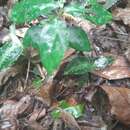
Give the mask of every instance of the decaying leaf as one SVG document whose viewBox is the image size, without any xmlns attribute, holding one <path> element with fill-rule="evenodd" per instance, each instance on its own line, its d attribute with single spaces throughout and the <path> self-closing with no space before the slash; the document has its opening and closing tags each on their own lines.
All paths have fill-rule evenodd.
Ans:
<svg viewBox="0 0 130 130">
<path fill-rule="evenodd" d="M 58 119 L 54 120 L 54 122 L 52 130 L 62 130 L 63 128 L 63 121 L 61 119 Z"/>
<path fill-rule="evenodd" d="M 128 64 L 125 58 L 126 57 L 120 56 L 114 57 L 114 59 L 115 59 L 112 65 L 108 67 L 103 70 L 97 70 L 93 71 L 94 74 L 107 79 L 110 80 L 114 80 L 118 79 L 129 78 L 130 76 L 130 69 Z"/>
<path fill-rule="evenodd" d="M 39 94 L 43 99 L 46 105 L 50 106 L 50 105 L 52 101 L 52 90 L 53 86 L 51 81 L 41 87 L 40 90 Z"/>
<path fill-rule="evenodd" d="M 118 8 L 115 10 L 114 9 L 113 15 L 116 20 L 122 20 L 123 21 L 125 25 L 129 25 L 130 27 L 130 8 L 124 8 L 126 9 Z"/>
<path fill-rule="evenodd" d="M 78 124 L 73 116 L 69 113 L 63 110 L 61 110 L 61 116 L 62 120 L 66 123 L 65 124 L 71 128 L 75 129 L 76 130 L 81 130 Z"/>
<path fill-rule="evenodd" d="M 104 85 L 100 87 L 107 93 L 111 106 L 111 114 L 116 116 L 115 117 L 115 118 L 125 124 L 130 125 L 130 89 L 124 87 L 120 87 L 112 86 Z"/>
<path fill-rule="evenodd" d="M 8 118 L 6 117 L 11 118 L 15 118 L 20 114 L 26 111 L 29 106 L 30 106 L 31 102 L 31 97 L 28 95 L 24 96 L 26 97 L 21 98 L 19 102 L 14 101 L 12 100 L 8 100 L 5 102 L 4 103 L 0 110 L 0 114 L 2 118 Z"/>
</svg>

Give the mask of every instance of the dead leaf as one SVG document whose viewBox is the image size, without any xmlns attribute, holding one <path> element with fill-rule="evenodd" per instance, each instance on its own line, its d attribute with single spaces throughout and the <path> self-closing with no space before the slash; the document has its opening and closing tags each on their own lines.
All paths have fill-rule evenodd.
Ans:
<svg viewBox="0 0 130 130">
<path fill-rule="evenodd" d="M 93 117 L 89 120 L 79 120 L 78 123 L 80 126 L 84 126 L 91 127 L 97 129 L 95 128 L 100 128 L 101 129 L 103 127 L 107 127 L 107 126 L 103 120 L 101 116 L 91 116 Z"/>
<path fill-rule="evenodd" d="M 52 102 L 52 97 L 53 85 L 52 81 L 47 82 L 45 85 L 42 86 L 40 90 L 39 95 L 40 96 L 42 97 L 44 101 L 47 106 L 51 106 L 50 105 Z"/>
<path fill-rule="evenodd" d="M 114 80 L 126 78 L 130 78 L 130 69 L 125 57 L 121 56 L 114 57 L 114 59 L 115 59 L 113 63 L 113 64 L 103 70 L 96 70 L 92 72 L 94 74 L 107 79 L 110 80 Z"/>
<path fill-rule="evenodd" d="M 58 119 L 54 120 L 54 121 L 52 130 L 62 130 L 63 128 L 63 121 L 61 119 Z"/>
<path fill-rule="evenodd" d="M 123 123 L 127 125 L 130 125 L 130 89 L 122 87 L 119 87 L 113 86 L 104 85 L 100 87 L 107 93 L 109 100 L 109 101 L 111 105 L 111 114 L 116 116 L 115 117 L 115 118 Z"/>
<path fill-rule="evenodd" d="M 25 38 L 24 37 L 28 29 L 27 27 L 23 27 L 25 28 L 20 28 L 16 30 L 16 35 L 21 38 Z"/>
<path fill-rule="evenodd" d="M 34 107 L 34 109 L 29 119 L 29 121 L 36 121 L 41 118 L 45 116 L 46 112 L 46 111 L 45 107 L 44 109 L 42 105 L 41 107 L 37 106 L 40 104 L 37 103 Z"/>
<path fill-rule="evenodd" d="M 130 8 L 124 8 L 126 9 L 118 8 L 114 10 L 113 15 L 116 21 L 117 20 L 122 20 L 123 21 L 125 25 L 129 25 L 130 27 Z"/>
<path fill-rule="evenodd" d="M 27 95 L 23 97 L 18 101 L 20 102 L 16 102 L 12 100 L 8 100 L 5 102 L 4 103 L 0 110 L 0 115 L 2 115 L 2 118 L 7 118 L 5 117 L 11 118 L 9 117 L 14 118 L 15 118 L 20 114 L 21 114 L 26 111 L 29 106 L 30 106 L 31 102 L 31 97 L 28 95 Z"/>
<path fill-rule="evenodd" d="M 61 118 L 65 123 L 65 124 L 71 128 L 75 129 L 76 130 L 81 130 L 78 124 L 73 116 L 69 113 L 63 110 L 61 110 Z"/>
<path fill-rule="evenodd" d="M 17 130 L 18 128 L 19 123 L 18 120 L 17 120 L 13 118 L 9 119 L 4 119 L 0 121 L 0 130 Z"/>
<path fill-rule="evenodd" d="M 42 127 L 40 124 L 35 121 L 28 121 L 28 124 L 35 130 L 47 130 L 47 129 Z"/>
</svg>

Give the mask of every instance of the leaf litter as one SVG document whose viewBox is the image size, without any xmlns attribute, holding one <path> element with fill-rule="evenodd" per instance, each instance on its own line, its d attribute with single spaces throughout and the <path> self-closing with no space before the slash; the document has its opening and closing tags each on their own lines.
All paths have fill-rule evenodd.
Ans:
<svg viewBox="0 0 130 130">
<path fill-rule="evenodd" d="M 111 10 L 114 18 L 112 22 L 104 26 L 90 26 L 92 29 L 91 35 L 93 47 L 94 47 L 93 53 L 80 52 L 76 52 L 72 49 L 68 50 L 64 57 L 63 61 L 58 70 L 51 80 L 45 79 L 40 81 L 44 82 L 37 88 L 39 89 L 34 88 L 32 82 L 37 76 L 33 73 L 33 68 L 40 64 L 41 70 L 42 70 L 41 64 L 38 59 L 37 62 L 32 62 L 29 72 L 29 76 L 27 86 L 29 87 L 24 86 L 27 69 L 28 59 L 21 57 L 15 65 L 4 72 L 0 72 L 0 129 L 5 130 L 9 129 L 14 130 L 20 129 L 23 130 L 77 130 L 108 130 L 106 129 L 115 130 L 119 129 L 122 130 L 129 130 L 130 121 L 129 110 L 130 109 L 129 102 L 130 73 L 129 52 L 129 23 L 129 0 L 128 3 L 127 8 L 121 8 L 120 3 L 116 0 L 109 4 L 107 0 L 105 6 Z M 72 59 L 76 57 L 83 57 L 88 58 L 91 54 L 92 58 L 101 57 L 95 64 L 101 68 L 93 71 L 83 71 L 86 73 L 77 75 L 64 75 L 65 69 Z M 84 111 L 81 117 L 76 118 L 69 112 L 61 108 L 61 117 L 55 120 L 51 114 L 58 106 L 59 102 L 64 100 L 67 101 L 72 105 L 71 110 L 75 105 L 84 104 Z M 2 21 L 7 19 L 3 17 L 4 11 L 0 17 L 1 22 L 0 25 L 0 46 L 3 46 L 5 39 L 8 39 L 8 26 Z M 16 29 L 16 35 L 21 39 L 24 35 L 29 26 L 25 25 Z M 108 64 L 104 56 L 112 56 L 114 60 L 111 64 Z M 84 31 L 85 29 L 88 34 L 88 31 L 83 21 L 78 25 L 84 27 Z M 37 75 L 41 78 L 43 77 L 40 74 Z M 34 61 L 35 61 L 35 57 L 31 57 Z M 35 53 L 36 57 L 39 54 Z M 24 62 L 25 64 L 21 66 Z"/>
</svg>

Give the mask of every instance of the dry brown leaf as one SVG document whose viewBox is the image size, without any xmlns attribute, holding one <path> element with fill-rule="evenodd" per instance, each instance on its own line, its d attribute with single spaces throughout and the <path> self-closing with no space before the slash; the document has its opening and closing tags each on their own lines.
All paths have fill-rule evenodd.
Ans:
<svg viewBox="0 0 130 130">
<path fill-rule="evenodd" d="M 129 25 L 130 27 L 130 8 L 124 8 L 126 9 L 118 8 L 115 10 L 114 9 L 113 15 L 116 21 L 117 20 L 122 20 L 123 21 L 125 25 Z"/>
<path fill-rule="evenodd" d="M 34 106 L 34 108 L 33 112 L 32 112 L 30 117 L 29 120 L 30 121 L 36 121 L 45 116 L 46 114 L 46 109 L 41 107 L 39 109 L 38 105 L 38 104 Z"/>
<path fill-rule="evenodd" d="M 30 126 L 35 130 L 47 130 L 47 129 L 42 127 L 40 124 L 35 121 L 28 121 L 29 126 Z"/>
<path fill-rule="evenodd" d="M 54 121 L 52 130 L 62 130 L 63 128 L 63 121 L 61 119 L 58 119 L 54 120 Z"/>
<path fill-rule="evenodd" d="M 115 118 L 125 124 L 130 125 L 130 89 L 122 87 L 117 87 L 113 86 L 115 87 L 112 86 L 104 85 L 100 87 L 107 93 L 109 100 L 109 101 L 111 105 L 111 114 L 116 116 L 115 117 Z"/>
<path fill-rule="evenodd" d="M 50 81 L 48 82 L 44 85 L 42 86 L 40 90 L 39 95 L 40 96 L 43 98 L 44 102 L 47 106 L 51 106 L 50 105 L 52 102 L 52 95 L 53 87 L 53 83 L 54 82 Z"/>
<path fill-rule="evenodd" d="M 12 101 L 14 100 L 9 100 L 5 101 L 3 105 L 0 109 L 0 114 L 2 118 L 8 118 L 6 117 L 11 118 L 9 117 L 14 118 L 15 118 L 19 115 L 23 113 L 28 109 L 31 104 L 31 97 L 28 95 L 27 95 L 23 97 L 18 101 L 20 102 Z"/>
<path fill-rule="evenodd" d="M 73 116 L 69 113 L 63 110 L 61 110 L 61 118 L 65 123 L 65 124 L 71 128 L 75 129 L 76 130 L 81 130 L 78 124 Z"/>
<path fill-rule="evenodd" d="M 93 75 L 94 74 L 107 79 L 109 80 L 113 80 L 126 78 L 130 78 L 130 69 L 125 57 L 121 56 L 118 56 L 114 58 L 115 60 L 112 65 L 108 67 L 103 70 L 97 70 L 93 71 Z"/>
</svg>

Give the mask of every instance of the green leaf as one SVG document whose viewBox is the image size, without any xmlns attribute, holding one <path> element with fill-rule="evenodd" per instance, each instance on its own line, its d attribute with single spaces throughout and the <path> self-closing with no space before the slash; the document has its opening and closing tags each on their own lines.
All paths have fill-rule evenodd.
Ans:
<svg viewBox="0 0 130 130">
<path fill-rule="evenodd" d="M 71 3 L 71 4 L 67 6 L 64 8 L 65 12 L 66 12 L 74 16 L 79 17 L 83 17 L 84 13 L 85 15 L 86 10 L 84 6 L 79 3 Z"/>
<path fill-rule="evenodd" d="M 72 26 L 73 27 L 69 27 L 68 30 L 68 35 L 69 33 L 68 38 L 70 47 L 71 47 L 79 51 L 91 51 L 91 48 L 90 43 L 88 39 L 87 34 L 86 35 L 85 31 L 83 31 L 80 27 L 76 27 Z"/>
<path fill-rule="evenodd" d="M 13 63 L 14 65 L 14 63 L 22 53 L 22 49 L 23 51 L 22 47 L 16 44 L 12 43 L 6 43 L 1 47 L 0 48 L 0 70 L 6 69 L 6 68 L 11 66 Z"/>
<path fill-rule="evenodd" d="M 51 117 L 52 115 L 53 119 L 57 119 L 61 117 L 60 116 L 61 113 L 59 109 L 56 109 L 51 112 Z"/>
<path fill-rule="evenodd" d="M 84 74 L 88 72 L 90 72 L 96 68 L 95 64 L 94 63 L 94 59 L 89 57 L 88 58 L 84 57 L 79 56 L 81 57 L 77 57 L 73 59 L 71 59 L 73 60 L 69 62 L 65 69 L 64 74 L 65 75 L 79 75 Z"/>
<path fill-rule="evenodd" d="M 85 18 L 89 20 L 93 23 L 99 25 L 105 24 L 109 22 L 111 19 L 112 21 L 112 14 L 109 12 L 99 4 L 95 1 L 97 0 L 89 0 L 90 7 L 87 9 L 86 10 L 86 14 Z"/>
<path fill-rule="evenodd" d="M 96 69 L 105 69 L 108 65 L 112 64 L 114 60 L 113 57 L 109 56 L 102 56 L 94 58 L 88 57 L 87 58 L 82 56 L 78 56 L 80 57 L 76 57 L 69 62 L 64 71 L 64 75 L 82 75 L 92 71 Z"/>
<path fill-rule="evenodd" d="M 82 104 L 72 105 L 74 106 L 69 105 L 65 100 L 63 100 L 59 102 L 59 108 L 60 108 L 65 111 L 70 113 L 71 114 L 76 118 L 79 118 L 81 115 L 82 117 L 82 115 L 84 111 L 84 105 Z M 60 118 L 60 112 L 61 114 L 60 109 L 56 109 L 52 111 L 51 114 L 54 119 Z"/>
<path fill-rule="evenodd" d="M 25 46 L 26 47 L 31 46 L 37 49 L 39 49 L 38 50 L 40 54 L 41 61 L 44 66 L 50 75 L 57 67 L 58 67 L 61 61 L 64 56 L 64 53 L 68 46 L 68 42 L 66 36 L 67 38 L 66 26 L 63 21 L 55 20 L 53 21 L 45 24 L 44 27 L 40 26 L 34 26 L 28 30 L 24 38 L 23 43 Z"/>
<path fill-rule="evenodd" d="M 66 7 L 65 8 L 65 12 L 69 13 L 74 16 L 87 19 L 93 23 L 97 25 L 100 25 L 108 23 L 111 19 L 112 21 L 112 16 L 110 12 L 109 12 L 99 4 L 98 4 L 96 0 L 87 0 L 86 3 L 88 7 L 89 8 L 84 8 L 86 7 L 78 3 L 73 3 L 70 5 Z"/>
<path fill-rule="evenodd" d="M 6 68 L 11 66 L 13 63 L 14 65 L 14 63 L 22 53 L 23 49 L 23 47 L 20 41 L 15 34 L 15 28 L 12 24 L 10 27 L 10 36 L 11 40 L 10 44 L 9 42 L 4 44 L 1 48 L 0 46 L 0 70 L 6 69 Z"/>
<path fill-rule="evenodd" d="M 114 60 L 112 56 L 102 56 L 98 57 L 97 59 L 95 59 L 94 63 L 96 67 L 96 68 L 101 69 L 105 69 L 108 65 L 112 64 Z"/>
<path fill-rule="evenodd" d="M 13 8 L 11 12 L 10 18 L 11 20 L 12 21 L 18 24 L 23 24 L 21 23 L 29 22 L 41 15 L 46 15 L 51 13 L 51 11 L 55 9 L 55 7 L 56 9 L 58 5 L 52 0 L 21 0 L 21 1 L 16 3 Z"/>
<path fill-rule="evenodd" d="M 63 100 L 59 102 L 59 107 L 63 109 L 68 108 L 70 106 L 69 103 L 64 100 Z"/>
<path fill-rule="evenodd" d="M 82 104 L 77 104 L 79 105 L 71 106 L 70 107 L 63 109 L 73 115 L 75 118 L 78 118 L 82 116 L 84 109 L 84 105 Z"/>
</svg>

